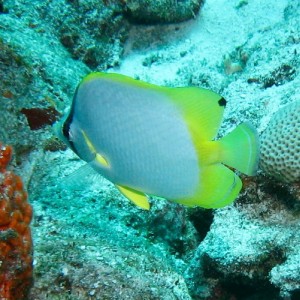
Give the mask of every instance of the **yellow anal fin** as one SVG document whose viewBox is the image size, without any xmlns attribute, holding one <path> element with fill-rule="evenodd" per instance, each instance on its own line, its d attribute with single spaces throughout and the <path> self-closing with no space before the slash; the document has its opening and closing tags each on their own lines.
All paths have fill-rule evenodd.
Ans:
<svg viewBox="0 0 300 300">
<path fill-rule="evenodd" d="M 148 210 L 150 209 L 150 205 L 147 197 L 145 194 L 127 187 L 116 185 L 115 185 L 120 192 L 128 199 L 134 203 L 134 204 L 143 209 Z"/>
<path fill-rule="evenodd" d="M 235 200 L 239 193 L 242 187 L 242 183 L 239 177 L 235 173 L 225 166 L 221 164 L 215 164 L 203 168 L 200 176 L 200 180 L 198 189 L 194 196 L 190 198 L 185 199 L 175 200 L 175 202 L 180 203 L 187 206 L 199 206 L 205 208 L 220 208 L 225 206 L 231 203 Z"/>
</svg>

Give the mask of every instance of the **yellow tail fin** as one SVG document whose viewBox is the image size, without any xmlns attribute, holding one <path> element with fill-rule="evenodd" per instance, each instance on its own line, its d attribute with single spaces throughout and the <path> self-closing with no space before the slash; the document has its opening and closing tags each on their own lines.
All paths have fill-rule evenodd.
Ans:
<svg viewBox="0 0 300 300">
<path fill-rule="evenodd" d="M 230 133 L 218 141 L 220 144 L 220 158 L 221 162 L 229 166 L 234 168 L 247 175 L 255 175 L 258 166 L 259 154 L 259 142 L 257 133 L 255 128 L 247 123 L 242 123 L 237 127 Z"/>
</svg>

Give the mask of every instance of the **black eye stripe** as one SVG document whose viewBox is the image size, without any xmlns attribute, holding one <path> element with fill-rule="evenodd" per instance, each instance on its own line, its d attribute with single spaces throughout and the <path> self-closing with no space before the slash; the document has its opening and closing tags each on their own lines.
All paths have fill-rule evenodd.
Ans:
<svg viewBox="0 0 300 300">
<path fill-rule="evenodd" d="M 63 125 L 62 130 L 63 135 L 67 138 L 68 141 L 70 141 L 69 130 L 70 132 L 70 125 L 72 121 L 72 118 L 71 113 L 66 120 Z"/>
<path fill-rule="evenodd" d="M 68 116 L 63 124 L 62 129 L 62 133 L 66 138 L 69 143 L 70 148 L 78 155 L 78 153 L 76 150 L 74 143 L 70 138 L 70 128 L 71 124 L 73 121 L 74 112 L 75 102 L 76 97 L 77 97 L 78 88 L 77 86 L 73 99 L 73 101 L 70 112 Z"/>
</svg>

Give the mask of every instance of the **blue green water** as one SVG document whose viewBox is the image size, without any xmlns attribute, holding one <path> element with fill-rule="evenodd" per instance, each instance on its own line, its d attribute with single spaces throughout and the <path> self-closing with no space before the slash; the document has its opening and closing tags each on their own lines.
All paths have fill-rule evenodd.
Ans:
<svg viewBox="0 0 300 300">
<path fill-rule="evenodd" d="M 32 229 L 34 245 L 34 282 L 29 299 L 263 299 L 299 299 L 300 282 L 299 189 L 299 115 L 286 108 L 287 113 L 279 113 L 284 106 L 294 105 L 293 111 L 298 112 L 300 97 L 300 35 L 300 5 L 298 1 L 286 0 L 280 2 L 223 0 L 191 1 L 58 1 L 16 1 L 0 0 L 0 141 L 13 146 L 15 154 L 11 166 L 15 173 L 21 175 L 34 210 Z M 241 176 L 244 187 L 234 204 L 215 210 L 188 208 L 172 202 L 151 197 L 149 212 L 139 209 L 126 199 L 110 182 L 95 176 L 87 178 L 70 175 L 85 164 L 65 144 L 58 140 L 51 125 L 69 110 L 77 86 L 83 77 L 94 71 L 121 73 L 154 84 L 172 87 L 195 86 L 212 90 L 228 100 L 218 137 L 224 136 L 242 122 L 250 122 L 257 130 L 262 143 L 263 153 L 258 175 L 251 177 Z"/>
</svg>

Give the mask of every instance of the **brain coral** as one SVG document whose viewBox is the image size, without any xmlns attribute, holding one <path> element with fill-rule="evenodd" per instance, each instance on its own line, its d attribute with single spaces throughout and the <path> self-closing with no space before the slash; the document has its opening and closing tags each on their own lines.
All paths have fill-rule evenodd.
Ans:
<svg viewBox="0 0 300 300">
<path fill-rule="evenodd" d="M 262 134 L 261 139 L 261 167 L 265 172 L 267 174 L 284 182 L 289 183 L 300 181 L 300 101 L 296 101 L 279 110 L 270 121 L 266 129 Z"/>
</svg>

